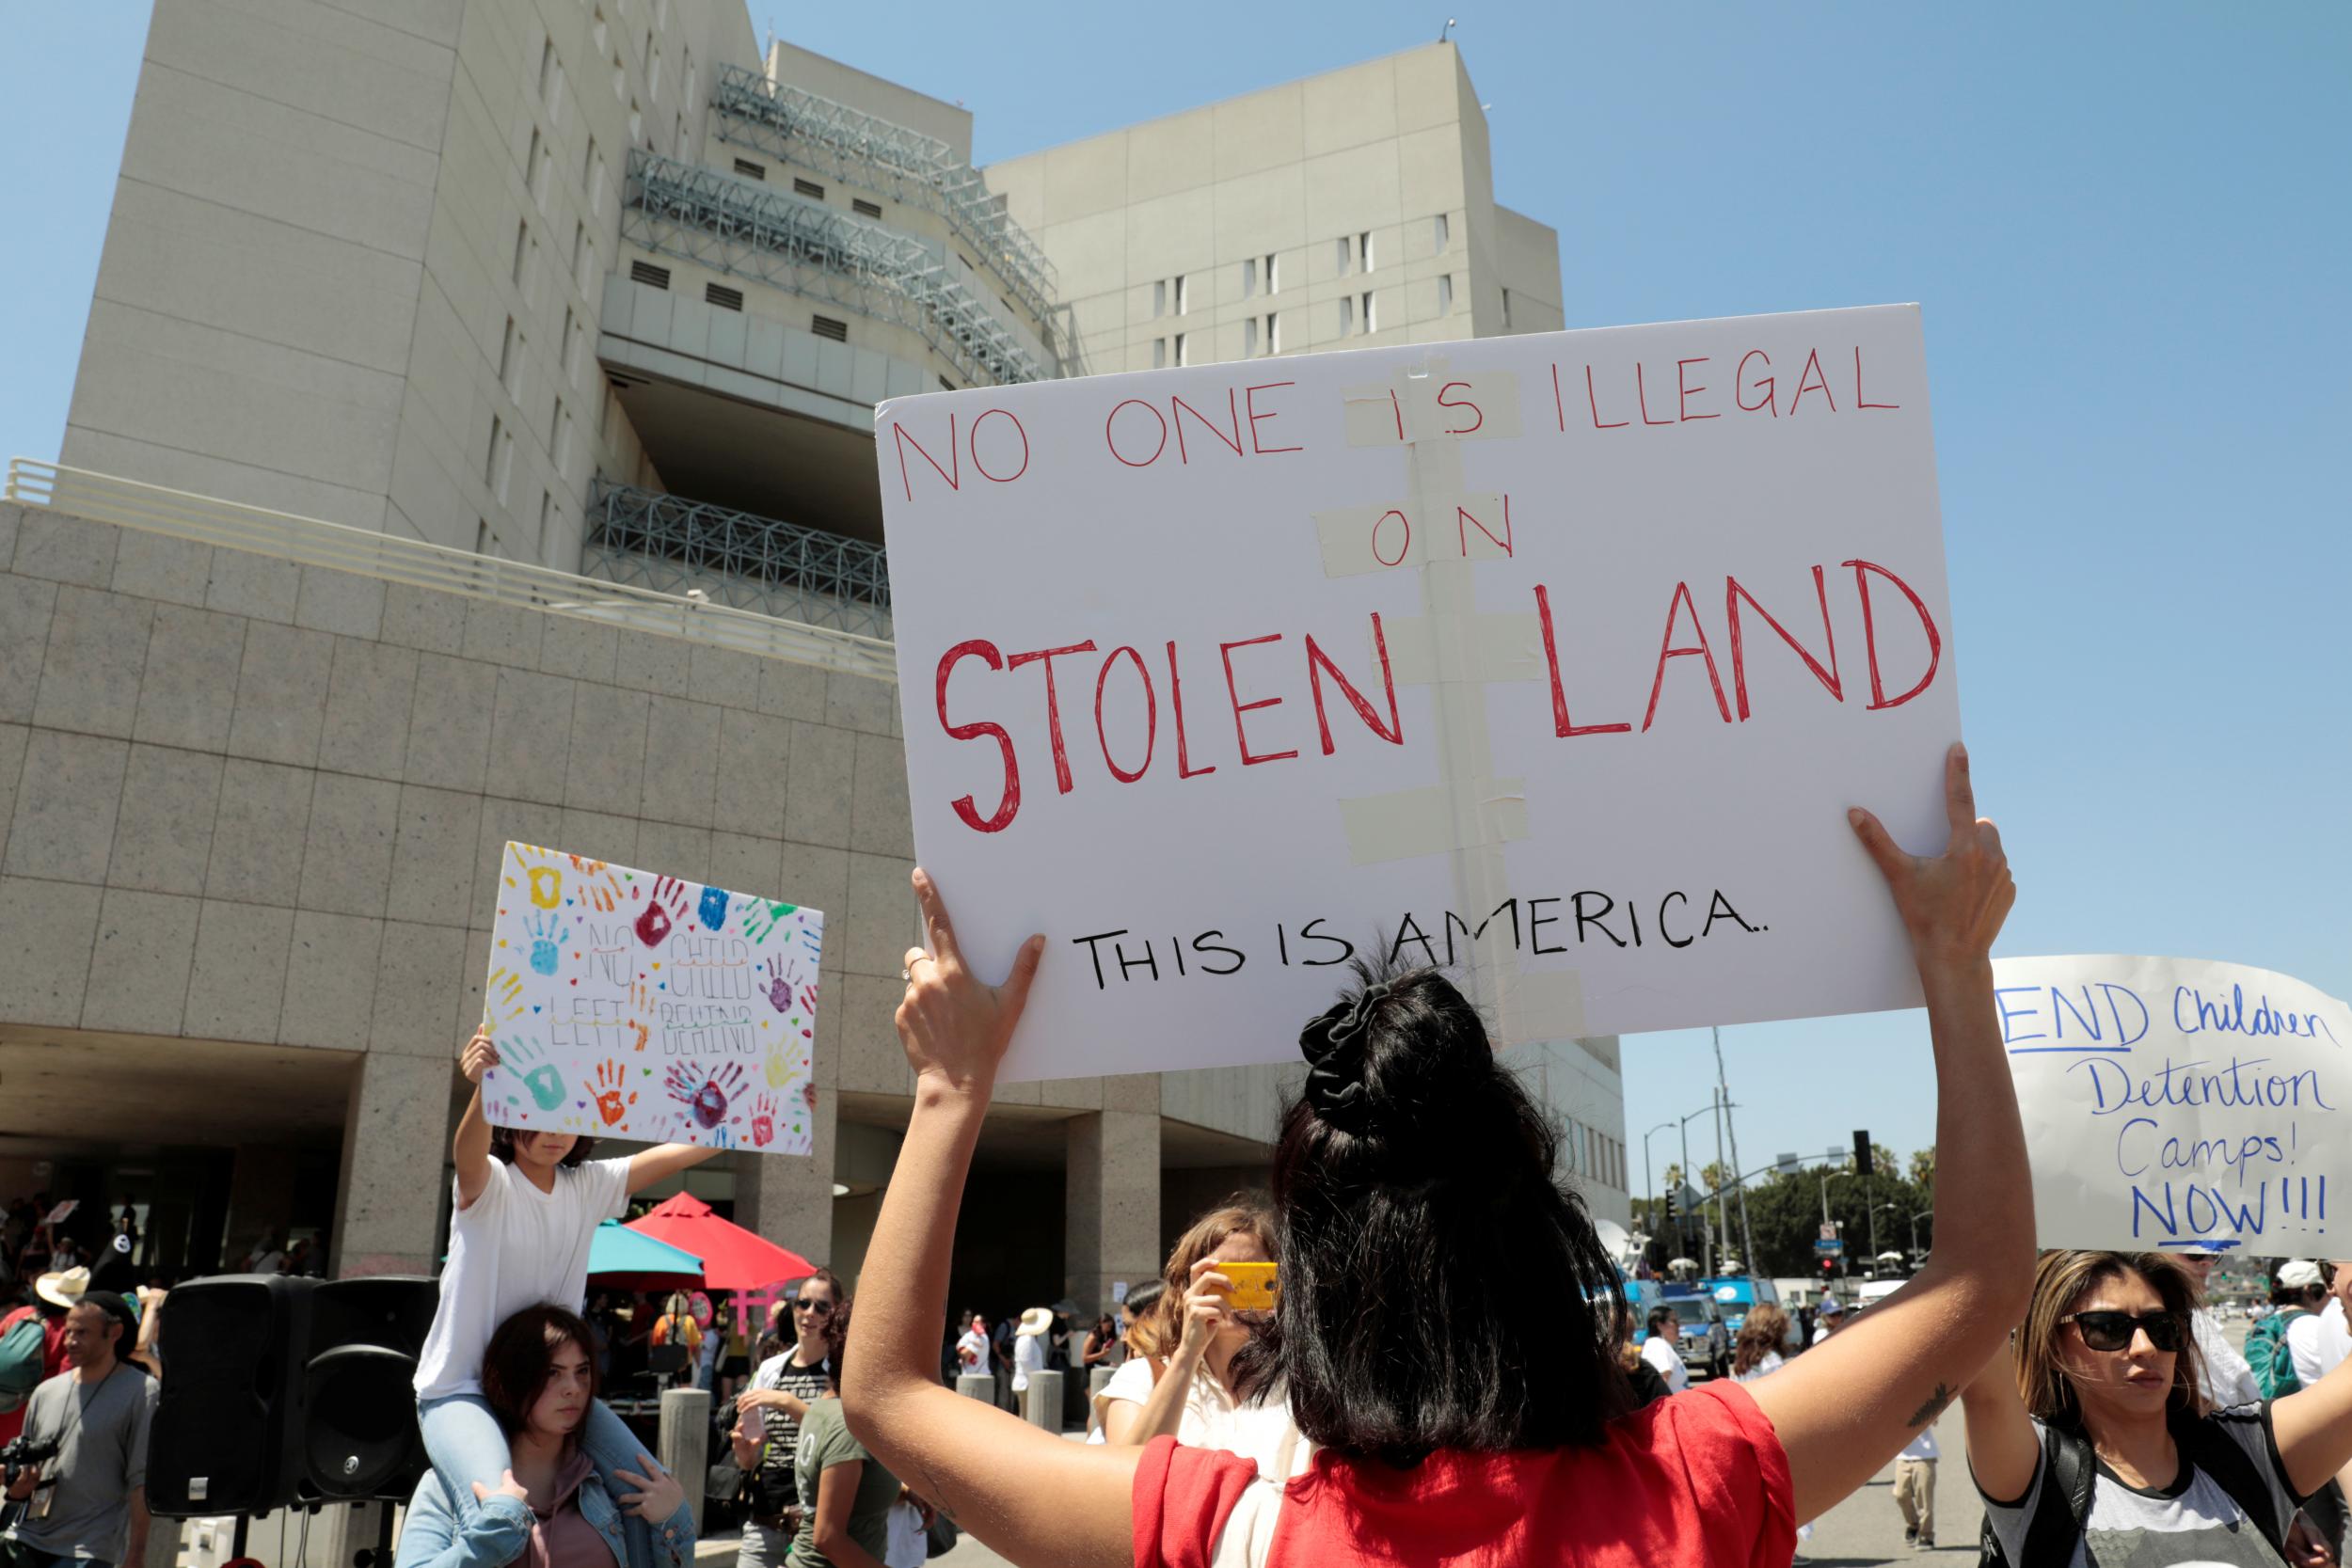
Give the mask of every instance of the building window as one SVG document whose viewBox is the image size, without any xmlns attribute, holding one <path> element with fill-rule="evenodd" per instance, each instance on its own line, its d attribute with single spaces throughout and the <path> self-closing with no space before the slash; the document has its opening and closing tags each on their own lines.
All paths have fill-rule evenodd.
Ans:
<svg viewBox="0 0 2352 1568">
<path fill-rule="evenodd" d="M 639 103 L 631 98 L 628 112 L 629 140 L 632 146 L 644 145 L 643 118 Z"/>
<path fill-rule="evenodd" d="M 600 56 L 605 52 L 608 42 L 608 27 L 603 9 L 599 7 L 593 11 L 592 27 L 592 39 L 595 50 Z"/>
<path fill-rule="evenodd" d="M 1244 329 L 1243 354 L 1245 357 L 1256 356 L 1259 351 L 1260 320 L 1253 316 L 1245 319 Z"/>
<path fill-rule="evenodd" d="M 495 554 L 495 537 L 486 519 L 478 519 L 477 535 L 474 548 L 476 555 Z"/>
<path fill-rule="evenodd" d="M 1257 291 L 1258 269 L 1259 265 L 1256 258 L 1244 259 L 1241 264 L 1241 293 L 1244 299 L 1253 298 Z"/>
<path fill-rule="evenodd" d="M 941 390 L 951 391 L 959 389 L 949 379 L 942 375 L 937 377 Z"/>
<path fill-rule="evenodd" d="M 1433 226 L 1434 252 L 1440 254 L 1446 251 L 1450 243 L 1450 230 L 1448 214 L 1443 214 L 1434 215 Z"/>
<path fill-rule="evenodd" d="M 605 172 L 604 159 L 593 136 L 588 141 L 583 166 L 583 180 L 591 214 L 600 215 Z"/>
<path fill-rule="evenodd" d="M 1509 291 L 1506 287 L 1502 289 L 1502 320 L 1503 328 L 1507 330 L 1511 327 L 1511 303 Z"/>
<path fill-rule="evenodd" d="M 1343 294 L 1338 299 L 1339 314 L 1339 334 L 1343 337 L 1351 335 L 1354 330 L 1355 301 L 1352 295 Z"/>
<path fill-rule="evenodd" d="M 1264 318 L 1264 332 L 1265 353 L 1270 356 L 1280 353 L 1279 313 L 1269 312 Z"/>
<path fill-rule="evenodd" d="M 752 179 L 764 182 L 766 170 L 764 166 L 750 160 L 739 157 L 734 160 L 733 167 L 736 173 Z"/>
<path fill-rule="evenodd" d="M 1337 275 L 1343 277 L 1348 276 L 1351 270 L 1351 252 L 1350 240 L 1345 236 L 1342 236 L 1336 241 Z"/>
<path fill-rule="evenodd" d="M 500 415 L 492 415 L 484 475 L 485 484 L 498 493 L 500 500 L 503 502 L 506 481 L 512 446 L 512 437 Z"/>
<path fill-rule="evenodd" d="M 543 491 L 538 531 L 537 552 L 539 560 L 544 562 L 549 552 L 548 548 L 554 512 L 553 499 L 551 491 Z"/>
<path fill-rule="evenodd" d="M 548 191 L 551 182 L 551 152 L 547 147 L 540 132 L 533 128 L 525 167 L 529 192 L 533 202 L 544 215 Z"/>
<path fill-rule="evenodd" d="M 518 383 L 522 341 L 514 318 L 510 314 L 505 323 L 498 372 L 500 383 L 510 398 L 518 398 Z"/>
<path fill-rule="evenodd" d="M 798 195 L 815 199 L 821 200 L 825 194 L 824 185 L 797 177 L 793 181 L 793 190 Z"/>
<path fill-rule="evenodd" d="M 883 214 L 882 207 L 877 203 L 861 198 L 852 198 L 852 209 L 857 214 L 873 219 L 881 219 Z"/>
<path fill-rule="evenodd" d="M 562 355 L 563 372 L 567 383 L 577 388 L 579 381 L 579 370 L 582 357 L 584 335 L 579 325 L 577 314 L 568 305 L 565 310 L 564 335 Z"/>
<path fill-rule="evenodd" d="M 576 247 L 580 253 L 577 268 L 580 292 L 584 295 L 593 295 L 596 292 L 596 286 L 598 271 L 594 244 L 584 241 L 584 230 L 581 244 Z"/>
<path fill-rule="evenodd" d="M 1375 269 L 1375 255 L 1372 232 L 1364 231 L 1358 236 L 1358 245 L 1361 271 L 1369 273 Z"/>
<path fill-rule="evenodd" d="M 518 290 L 522 286 L 528 248 L 530 239 L 527 219 L 518 221 L 511 272 L 512 281 Z"/>
<path fill-rule="evenodd" d="M 1156 369 L 1165 368 L 1167 361 L 1167 341 L 1165 338 L 1156 338 L 1152 341 L 1152 368 Z"/>
<path fill-rule="evenodd" d="M 1175 314 L 1181 316 L 1188 313 L 1188 297 L 1187 279 L 1184 275 L 1176 275 L 1172 281 L 1172 290 Z"/>
<path fill-rule="evenodd" d="M 1377 332 L 1375 311 L 1375 295 L 1374 292 L 1366 291 L 1360 294 L 1360 331 L 1365 334 Z"/>
<path fill-rule="evenodd" d="M 554 451 L 558 430 L 563 422 L 564 409 L 562 397 L 560 392 L 552 397 L 547 438 L 547 446 L 551 454 Z"/>
<path fill-rule="evenodd" d="M 558 477 L 563 477 L 570 467 L 573 421 L 568 410 L 564 409 L 559 398 L 556 410 L 555 432 L 552 451 L 553 462 Z"/>
<path fill-rule="evenodd" d="M 847 342 L 847 324 L 843 321 L 816 314 L 812 319 L 811 331 L 818 338 L 839 342 Z"/>
<path fill-rule="evenodd" d="M 1454 292 L 1451 274 L 1439 276 L 1437 280 L 1438 286 L 1438 309 L 1439 314 L 1451 313 Z"/>
<path fill-rule="evenodd" d="M 1279 273 L 1277 253 L 1268 253 L 1263 258 L 1262 268 L 1265 292 L 1270 294 L 1279 292 Z"/>
<path fill-rule="evenodd" d="M 1187 334 L 1179 332 L 1173 335 L 1173 355 L 1175 366 L 1183 366 L 1188 363 L 1187 353 Z"/>
<path fill-rule="evenodd" d="M 648 74 L 648 98 L 655 102 L 659 101 L 661 77 L 662 57 L 658 50 L 651 55 L 651 63 Z"/>
<path fill-rule="evenodd" d="M 1153 319 L 1158 319 L 1166 313 L 1168 285 L 1165 279 L 1154 281 L 1152 285 L 1152 315 Z"/>
<path fill-rule="evenodd" d="M 547 103 L 551 92 L 556 66 L 556 55 L 551 39 L 543 37 L 537 77 L 537 92 L 543 103 Z"/>
<path fill-rule="evenodd" d="M 668 290 L 672 275 L 669 269 L 642 261 L 632 260 L 630 273 L 632 282 L 647 285 L 656 289 Z"/>
<path fill-rule="evenodd" d="M 738 312 L 742 311 L 744 296 L 740 290 L 721 285 L 715 282 L 706 284 L 706 302 L 717 308 Z"/>
<path fill-rule="evenodd" d="M 526 260 L 521 285 L 522 297 L 526 305 L 534 303 L 539 271 L 539 246 L 533 236 L 528 240 Z"/>
</svg>

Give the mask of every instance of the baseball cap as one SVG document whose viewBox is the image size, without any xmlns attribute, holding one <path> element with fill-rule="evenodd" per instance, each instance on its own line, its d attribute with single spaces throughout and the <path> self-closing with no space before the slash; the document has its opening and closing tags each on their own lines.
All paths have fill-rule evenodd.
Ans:
<svg viewBox="0 0 2352 1568">
<path fill-rule="evenodd" d="M 2291 1289 L 2303 1289 L 2321 1286 L 2324 1282 L 2319 1266 L 2314 1260 L 2297 1259 L 2290 1260 L 2280 1267 L 2276 1277 L 2280 1286 Z"/>
</svg>

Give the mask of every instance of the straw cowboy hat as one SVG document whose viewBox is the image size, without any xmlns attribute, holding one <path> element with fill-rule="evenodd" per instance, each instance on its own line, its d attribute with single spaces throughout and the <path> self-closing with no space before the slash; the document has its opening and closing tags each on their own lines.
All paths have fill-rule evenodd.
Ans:
<svg viewBox="0 0 2352 1568">
<path fill-rule="evenodd" d="M 70 1309 L 81 1303 L 90 1285 L 90 1274 L 87 1267 L 77 1266 L 69 1270 L 42 1274 L 37 1279 L 35 1289 L 39 1297 L 56 1306 Z"/>
<path fill-rule="evenodd" d="M 1042 1307 L 1027 1308 L 1023 1313 L 1016 1331 L 1016 1337 L 1033 1337 L 1046 1335 L 1053 1327 L 1053 1315 L 1050 1309 Z"/>
</svg>

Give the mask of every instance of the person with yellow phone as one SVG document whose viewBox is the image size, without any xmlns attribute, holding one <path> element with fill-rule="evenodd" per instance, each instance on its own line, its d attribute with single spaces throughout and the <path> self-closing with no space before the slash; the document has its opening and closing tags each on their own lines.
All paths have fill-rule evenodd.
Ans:
<svg viewBox="0 0 2352 1568">
<path fill-rule="evenodd" d="M 1237 1201 L 1205 1214 L 1177 1242 L 1164 1271 L 1165 1292 L 1129 1337 L 1137 1354 L 1124 1363 L 1100 1396 L 1103 1440 L 1113 1446 L 1141 1447 L 1159 1435 L 1172 1435 L 1184 1445 L 1236 1453 L 1256 1462 L 1261 1474 L 1279 1481 L 1306 1470 L 1312 1449 L 1299 1434 L 1279 1386 L 1251 1386 L 1232 1374 L 1233 1356 L 1251 1338 L 1244 1313 L 1270 1312 L 1277 1305 L 1276 1266 L 1269 1256 L 1272 1220 L 1256 1205 Z"/>
</svg>

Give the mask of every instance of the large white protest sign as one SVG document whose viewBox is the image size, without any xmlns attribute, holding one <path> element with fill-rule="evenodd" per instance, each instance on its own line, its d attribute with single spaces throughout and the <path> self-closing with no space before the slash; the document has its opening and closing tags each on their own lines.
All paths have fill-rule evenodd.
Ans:
<svg viewBox="0 0 2352 1568">
<path fill-rule="evenodd" d="M 1021 1078 L 1286 1059 L 1301 1021 L 1329 999 L 1352 953 L 1456 965 L 1507 1041 L 1915 1006 L 1915 978 L 1884 888 L 1848 828 L 1846 808 L 1867 803 L 1913 847 L 1943 844 L 1942 756 L 1961 726 L 1918 311 L 1894 307 L 1386 348 L 929 395 L 884 404 L 877 417 L 915 843 L 979 968 L 1000 974 L 1027 932 L 1045 932 L 1049 956 L 1005 1070 Z"/>
<path fill-rule="evenodd" d="M 2274 972 L 2213 961 L 2119 956 L 2003 958 L 1994 964 L 2000 1018 L 2028 1145 L 2040 1245 L 2153 1251 L 2200 1244 L 2272 1256 L 2344 1256 L 2352 1228 L 2352 1077 L 2344 1053 L 2352 1041 L 2352 1008 L 2299 981 Z"/>
<path fill-rule="evenodd" d="M 824 915 L 812 908 L 509 842 L 501 863 L 483 1025 L 498 1047 L 501 1064 L 485 1074 L 481 1090 L 490 1121 L 505 1126 L 806 1155 L 813 1152 L 811 1065 Z"/>
</svg>

